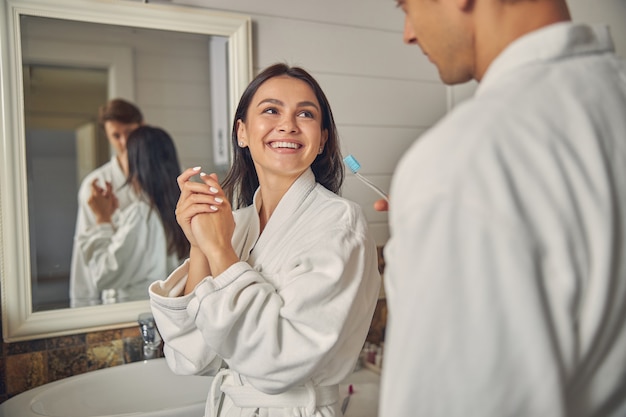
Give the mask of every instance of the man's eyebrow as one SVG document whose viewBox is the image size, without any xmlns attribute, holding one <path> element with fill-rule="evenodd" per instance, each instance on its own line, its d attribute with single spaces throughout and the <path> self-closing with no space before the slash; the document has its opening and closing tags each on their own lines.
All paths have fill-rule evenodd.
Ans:
<svg viewBox="0 0 626 417">
<path fill-rule="evenodd" d="M 284 103 L 280 100 L 272 98 L 267 98 L 261 101 L 260 101 L 257 107 L 261 106 L 262 104 L 269 103 L 284 106 Z M 298 107 L 313 107 L 318 111 L 319 111 L 319 107 L 314 102 L 308 101 L 304 101 L 297 103 Z"/>
</svg>

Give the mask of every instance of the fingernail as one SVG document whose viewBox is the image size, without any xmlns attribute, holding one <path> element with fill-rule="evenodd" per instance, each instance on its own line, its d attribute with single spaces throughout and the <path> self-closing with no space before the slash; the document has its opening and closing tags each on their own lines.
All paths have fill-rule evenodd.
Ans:
<svg viewBox="0 0 626 417">
<path fill-rule="evenodd" d="M 217 193 L 218 192 L 218 188 L 217 190 L 216 188 L 211 186 L 209 189 L 209 191 L 213 193 Z"/>
<path fill-rule="evenodd" d="M 201 166 L 198 166 L 191 168 L 195 171 L 199 171 L 201 168 Z"/>
<path fill-rule="evenodd" d="M 217 211 L 218 209 L 219 208 L 213 205 L 210 205 L 209 208 L 214 211 Z"/>
<path fill-rule="evenodd" d="M 204 172 L 201 172 L 200 175 L 202 177 L 206 176 L 208 175 Z"/>
<path fill-rule="evenodd" d="M 218 197 L 215 197 L 214 199 L 216 203 L 222 203 L 223 201 L 224 200 Z"/>
</svg>

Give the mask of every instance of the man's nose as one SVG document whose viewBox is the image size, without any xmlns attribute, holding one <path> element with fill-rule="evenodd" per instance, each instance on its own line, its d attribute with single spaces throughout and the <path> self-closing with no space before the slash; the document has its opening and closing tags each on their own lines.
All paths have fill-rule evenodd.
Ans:
<svg viewBox="0 0 626 417">
<path fill-rule="evenodd" d="M 416 44 L 417 42 L 417 38 L 414 32 L 414 30 L 409 18 L 408 15 L 405 15 L 405 19 L 403 35 L 403 42 L 407 44 Z"/>
</svg>

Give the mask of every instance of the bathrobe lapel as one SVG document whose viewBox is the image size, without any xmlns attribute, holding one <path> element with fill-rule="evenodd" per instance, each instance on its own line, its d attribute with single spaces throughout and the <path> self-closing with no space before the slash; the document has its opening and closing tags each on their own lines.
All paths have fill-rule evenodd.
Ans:
<svg viewBox="0 0 626 417">
<path fill-rule="evenodd" d="M 253 265 L 257 263 L 266 263 L 265 257 L 277 255 L 274 249 L 280 248 L 281 241 L 288 231 L 287 229 L 295 224 L 296 219 L 294 219 L 307 197 L 316 185 L 315 177 L 311 169 L 307 169 L 293 184 L 282 198 L 268 222 L 263 232 L 258 239 L 250 255 L 250 264 Z M 258 217 L 257 215 L 256 223 L 258 228 Z"/>
</svg>

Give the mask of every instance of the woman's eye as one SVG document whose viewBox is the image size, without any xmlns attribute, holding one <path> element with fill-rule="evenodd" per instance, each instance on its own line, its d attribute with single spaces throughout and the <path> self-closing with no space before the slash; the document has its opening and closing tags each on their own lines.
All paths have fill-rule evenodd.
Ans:
<svg viewBox="0 0 626 417">
<path fill-rule="evenodd" d="M 303 111 L 299 113 L 299 116 L 302 117 L 309 118 L 313 118 L 314 116 L 312 112 L 308 111 Z"/>
<path fill-rule="evenodd" d="M 278 113 L 277 109 L 273 108 L 274 107 L 270 107 L 263 110 L 263 113 L 272 114 L 276 114 Z"/>
</svg>

